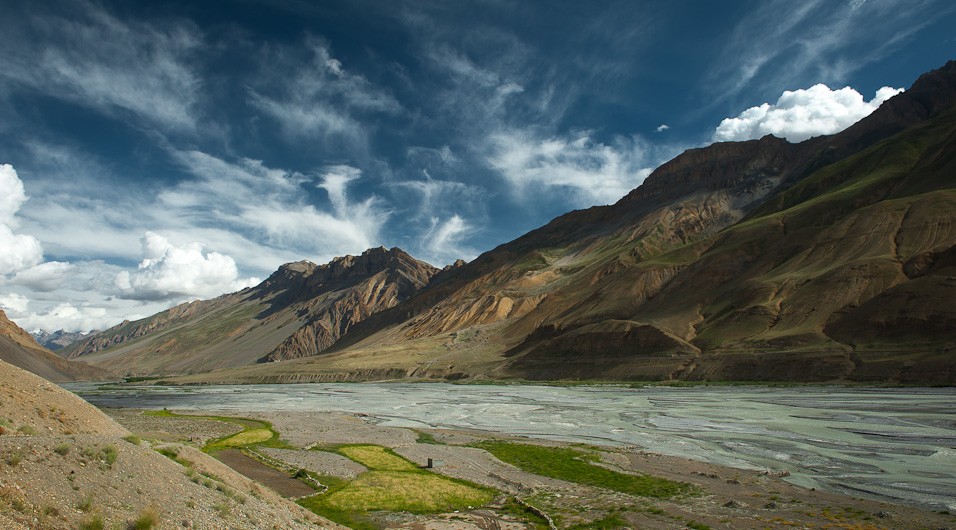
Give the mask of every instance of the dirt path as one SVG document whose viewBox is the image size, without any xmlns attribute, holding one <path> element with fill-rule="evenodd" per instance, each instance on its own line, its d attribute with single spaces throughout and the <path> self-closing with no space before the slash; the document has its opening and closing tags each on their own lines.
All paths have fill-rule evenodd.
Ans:
<svg viewBox="0 0 956 530">
<path fill-rule="evenodd" d="M 216 455 L 217 459 L 243 475 L 268 487 L 287 498 L 297 498 L 307 496 L 316 493 L 313 489 L 301 481 L 290 477 L 284 473 L 259 462 L 234 449 L 220 451 Z"/>
</svg>

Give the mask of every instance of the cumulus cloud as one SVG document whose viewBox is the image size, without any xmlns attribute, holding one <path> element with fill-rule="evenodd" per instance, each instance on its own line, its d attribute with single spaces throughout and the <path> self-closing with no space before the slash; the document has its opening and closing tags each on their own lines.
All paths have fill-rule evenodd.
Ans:
<svg viewBox="0 0 956 530">
<path fill-rule="evenodd" d="M 666 124 L 661 124 L 654 130 L 657 132 L 662 132 L 667 130 L 671 128 Z"/>
<path fill-rule="evenodd" d="M 521 198 L 530 190 L 537 192 L 559 190 L 568 194 L 572 202 L 578 206 L 588 206 L 613 203 L 639 185 L 653 169 L 644 164 L 644 154 L 636 138 L 618 138 L 613 146 L 593 140 L 590 133 L 585 132 L 572 136 L 539 137 L 525 131 L 498 132 L 490 138 L 490 152 L 488 163 L 504 177 Z"/>
<path fill-rule="evenodd" d="M 739 141 L 759 138 L 770 133 L 793 142 L 799 142 L 812 137 L 840 132 L 876 110 L 883 102 L 904 90 L 883 86 L 870 101 L 865 101 L 862 95 L 850 87 L 834 90 L 823 84 L 818 84 L 809 88 L 783 92 L 775 104 L 766 103 L 747 109 L 736 117 L 724 119 L 717 128 L 714 137 L 715 141 Z"/>
<path fill-rule="evenodd" d="M 4 190 L 0 197 L 0 255 L 0 276 L 12 274 L 31 267 L 39 263 L 42 259 L 43 251 L 40 242 L 32 235 L 17 234 L 18 222 L 17 215 L 22 205 L 27 199 L 22 182 L 13 166 L 9 164 L 1 164 L 0 169 L 0 190 Z"/>
<path fill-rule="evenodd" d="M 190 243 L 180 247 L 174 245 L 166 238 L 153 232 L 147 232 L 141 240 L 143 259 L 135 272 L 123 271 L 116 275 L 116 285 L 123 297 L 142 300 L 169 300 L 181 298 L 209 298 L 225 292 L 234 291 L 259 283 L 258 278 L 239 279 L 236 264 L 231 257 L 215 252 L 206 252 L 200 243 Z"/>
</svg>

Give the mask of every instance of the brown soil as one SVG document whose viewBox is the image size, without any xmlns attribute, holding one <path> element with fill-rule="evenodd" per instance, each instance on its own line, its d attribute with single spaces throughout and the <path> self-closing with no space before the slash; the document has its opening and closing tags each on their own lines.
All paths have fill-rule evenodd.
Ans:
<svg viewBox="0 0 956 530">
<path fill-rule="evenodd" d="M 239 473 L 257 482 L 270 488 L 284 497 L 289 498 L 300 498 L 314 494 L 315 490 L 304 483 L 291 477 L 284 473 L 247 456 L 238 450 L 230 449 L 217 452 L 215 457 Z"/>
</svg>

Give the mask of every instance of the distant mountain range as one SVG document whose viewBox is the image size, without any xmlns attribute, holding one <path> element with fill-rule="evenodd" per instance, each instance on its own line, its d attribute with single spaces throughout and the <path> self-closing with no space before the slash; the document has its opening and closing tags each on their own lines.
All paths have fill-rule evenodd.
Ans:
<svg viewBox="0 0 956 530">
<path fill-rule="evenodd" d="M 60 349 L 86 337 L 88 335 L 99 333 L 99 331 L 95 330 L 88 333 L 72 332 L 67 332 L 63 330 L 58 330 L 52 333 L 47 332 L 43 330 L 36 330 L 29 333 L 41 346 L 54 351 Z"/>
<path fill-rule="evenodd" d="M 571 212 L 470 262 L 439 271 L 396 249 L 374 249 L 320 266 L 305 262 L 285 265 L 259 286 L 212 300 L 188 304 L 96 334 L 61 351 L 62 355 L 133 375 L 195 375 L 179 381 L 268 382 L 402 378 L 573 380 L 722 380 L 953 383 L 956 377 L 956 64 L 920 76 L 913 86 L 846 131 L 793 144 L 773 136 L 689 150 L 657 169 L 642 185 L 613 205 Z"/>
</svg>

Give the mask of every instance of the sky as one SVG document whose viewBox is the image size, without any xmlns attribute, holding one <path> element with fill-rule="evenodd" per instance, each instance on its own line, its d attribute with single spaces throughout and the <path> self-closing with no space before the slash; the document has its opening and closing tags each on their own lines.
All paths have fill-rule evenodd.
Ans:
<svg viewBox="0 0 956 530">
<path fill-rule="evenodd" d="M 616 202 L 661 164 L 688 148 L 773 134 L 795 142 L 845 129 L 927 72 L 956 57 L 956 5 L 947 0 L 569 1 L 222 1 L 0 1 L 0 308 L 25 329 L 87 331 L 150 315 L 184 301 L 212 297 L 259 283 L 283 263 L 305 259 L 318 263 L 378 246 L 399 247 L 439 268 L 460 258 L 469 260 L 568 211 Z"/>
</svg>

